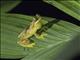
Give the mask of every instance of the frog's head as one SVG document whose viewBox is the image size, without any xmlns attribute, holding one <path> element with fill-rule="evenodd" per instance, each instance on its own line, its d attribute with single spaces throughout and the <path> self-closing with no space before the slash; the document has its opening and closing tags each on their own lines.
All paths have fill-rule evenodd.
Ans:
<svg viewBox="0 0 80 60">
<path fill-rule="evenodd" d="M 35 43 L 30 41 L 31 40 L 25 39 L 21 39 L 23 40 L 19 40 L 17 43 L 21 46 L 27 48 L 33 48 L 35 45 Z"/>
</svg>

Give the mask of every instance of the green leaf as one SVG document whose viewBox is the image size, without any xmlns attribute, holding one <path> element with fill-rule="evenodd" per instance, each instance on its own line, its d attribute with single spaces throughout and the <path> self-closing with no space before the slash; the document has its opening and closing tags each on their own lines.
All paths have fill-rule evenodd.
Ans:
<svg viewBox="0 0 80 60">
<path fill-rule="evenodd" d="M 80 20 L 80 0 L 75 0 L 77 1 L 74 0 L 70 0 L 72 1 L 68 0 L 67 1 L 63 0 L 55 0 L 57 1 L 53 0 L 43 0 L 46 2 L 56 7 L 66 13 L 79 20 Z"/>
<path fill-rule="evenodd" d="M 55 60 L 61 60 L 59 59 L 64 60 L 72 60 L 72 58 L 76 57 L 76 54 L 77 56 L 80 52 L 80 34 L 78 35 L 71 40 L 67 45 L 66 47 L 65 45 L 65 47 Z"/>
<path fill-rule="evenodd" d="M 27 48 L 26 48 L 24 52 L 24 48 L 20 46 L 17 44 L 18 38 L 19 33 L 27 26 L 29 25 L 32 20 L 32 18 L 34 17 L 25 15 L 13 14 L 1 14 L 1 58 L 9 58 L 13 59 L 18 58 L 24 58 L 21 60 L 27 60 L 25 59 L 30 60 L 42 60 L 40 59 L 45 60 L 51 60 L 55 59 L 64 48 L 67 44 L 68 45 L 69 42 L 73 40 L 74 37 L 76 37 L 76 35 L 80 34 L 80 27 L 71 23 L 64 21 L 62 21 L 62 20 L 55 24 L 50 28 L 48 29 L 46 33 L 48 34 L 46 37 L 44 41 L 41 41 L 39 40 L 34 37 L 31 39 L 33 40 L 38 44 L 36 45 L 41 47 L 35 47 L 31 49 Z M 49 20 L 53 18 L 48 18 Z M 44 18 L 45 20 L 45 17 Z"/>
<path fill-rule="evenodd" d="M 31 38 L 33 40 L 38 44 L 36 45 L 40 47 L 35 47 L 31 49 L 27 48 L 26 48 L 24 52 L 24 48 L 18 45 L 17 42 L 19 39 L 18 40 L 18 35 L 20 34 L 22 30 L 30 24 L 33 19 L 33 16 L 22 15 L 18 14 L 11 14 L 5 13 L 11 10 L 13 8 L 19 3 L 21 2 L 19 1 L 4 1 L 2 2 L 1 0 L 1 14 L 2 12 L 1 17 L 1 44 L 0 42 L 1 48 L 1 54 L 0 52 L 1 57 L 0 58 L 6 58 L 11 59 L 22 58 L 22 60 L 59 60 L 61 56 L 62 57 L 64 55 L 65 58 L 68 58 L 67 56 L 74 56 L 71 54 L 75 54 L 74 51 L 80 51 L 78 46 L 80 46 L 80 41 L 79 43 L 80 39 L 79 37 L 80 35 L 80 27 L 74 24 L 61 20 L 58 22 L 54 24 L 52 24 L 54 25 L 45 32 L 49 35 L 46 36 L 44 41 L 39 40 L 36 38 L 35 37 Z M 77 3 L 72 4 L 74 2 L 68 2 L 70 3 L 76 7 L 73 9 L 74 8 L 70 8 L 75 11 L 70 12 L 72 11 L 70 10 L 69 10 L 67 9 L 68 10 L 63 9 L 66 11 L 70 11 L 68 12 L 70 13 L 66 12 L 67 13 L 79 20 L 80 19 L 79 14 L 80 14 L 78 9 L 80 2 L 77 2 L 78 0 L 75 2 Z M 41 17 L 46 21 L 42 23 L 44 23 L 50 20 L 55 20 L 55 18 Z M 58 3 L 54 1 L 53 1 L 49 2 L 51 3 L 55 2 L 56 5 Z M 71 45 L 76 47 L 72 48 L 71 48 Z M 67 60 L 63 58 L 62 58 L 61 59 L 62 60 Z M 71 52 L 66 52 L 66 51 L 70 51 Z M 64 5 L 65 7 L 65 4 L 67 4 L 66 2 Z M 61 6 L 63 7 L 64 6 L 60 5 Z M 73 14 L 73 15 L 71 14 L 72 12 Z M 61 3 L 63 2 L 58 2 Z M 71 43 L 74 42 L 76 43 Z M 70 59 L 67 59 L 68 60 Z"/>
<path fill-rule="evenodd" d="M 1 0 L 0 4 L 1 2 L 1 7 L 0 5 L 1 9 L 1 13 L 5 13 L 9 11 L 13 8 L 17 6 L 21 1 L 19 0 L 13 0 L 15 1 L 7 0 Z"/>
</svg>

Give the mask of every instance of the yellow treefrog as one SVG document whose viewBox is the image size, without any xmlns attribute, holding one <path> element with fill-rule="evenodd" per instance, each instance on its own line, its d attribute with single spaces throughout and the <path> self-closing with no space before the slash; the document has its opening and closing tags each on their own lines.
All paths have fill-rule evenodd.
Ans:
<svg viewBox="0 0 80 60">
<path fill-rule="evenodd" d="M 37 44 L 34 42 L 32 42 L 28 39 L 33 36 L 33 35 L 37 37 L 36 38 L 40 39 L 44 39 L 44 34 L 40 34 L 40 36 L 37 32 L 40 28 L 41 30 L 42 24 L 43 26 L 41 19 L 42 18 L 38 15 L 35 16 L 38 18 L 33 18 L 33 20 L 30 25 L 28 29 L 24 29 L 20 34 L 18 37 L 20 39 L 17 43 L 22 46 L 25 47 L 31 48 L 35 46 Z"/>
</svg>

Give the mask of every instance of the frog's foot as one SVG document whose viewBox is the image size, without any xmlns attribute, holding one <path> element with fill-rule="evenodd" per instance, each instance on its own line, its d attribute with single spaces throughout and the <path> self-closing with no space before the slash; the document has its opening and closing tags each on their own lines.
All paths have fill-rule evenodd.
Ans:
<svg viewBox="0 0 80 60">
<path fill-rule="evenodd" d="M 37 44 L 33 43 L 29 43 L 31 44 L 25 45 L 27 46 L 25 47 L 32 48 Z"/>
<path fill-rule="evenodd" d="M 40 40 L 44 40 L 46 35 L 48 34 L 44 33 L 40 34 L 42 35 L 36 34 L 35 33 L 35 37 Z"/>
</svg>

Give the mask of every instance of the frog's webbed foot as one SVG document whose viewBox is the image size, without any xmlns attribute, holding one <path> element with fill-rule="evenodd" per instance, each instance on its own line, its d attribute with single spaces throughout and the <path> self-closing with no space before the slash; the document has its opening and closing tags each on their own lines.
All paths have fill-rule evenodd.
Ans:
<svg viewBox="0 0 80 60">
<path fill-rule="evenodd" d="M 44 33 L 43 33 L 40 35 L 36 33 L 35 36 L 36 38 L 40 40 L 44 40 L 46 35 L 48 34 Z"/>
</svg>

